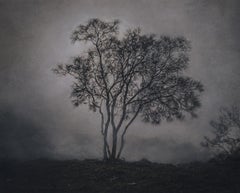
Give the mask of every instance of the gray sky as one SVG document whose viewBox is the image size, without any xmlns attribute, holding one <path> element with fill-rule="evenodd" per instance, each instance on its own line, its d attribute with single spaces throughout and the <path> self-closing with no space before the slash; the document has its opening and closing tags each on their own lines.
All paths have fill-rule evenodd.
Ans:
<svg viewBox="0 0 240 193">
<path fill-rule="evenodd" d="M 107 20 L 120 19 L 122 23 L 120 27 L 123 31 L 131 27 L 141 27 L 144 33 L 153 33 L 161 35 L 184 36 L 192 42 L 191 61 L 187 74 L 195 79 L 199 80 L 205 85 L 205 92 L 201 95 L 202 107 L 198 111 L 199 118 L 195 119 L 188 118 L 182 122 L 177 121 L 170 123 L 164 123 L 158 126 L 152 126 L 138 121 L 130 128 L 126 148 L 123 154 L 129 160 L 145 158 L 155 161 L 164 162 L 179 162 L 205 158 L 207 154 L 200 148 L 199 144 L 203 136 L 210 134 L 209 120 L 216 118 L 219 107 L 240 103 L 240 46 L 239 42 L 240 24 L 240 4 L 238 0 L 126 0 L 118 1 L 98 0 L 0 0 L 0 122 L 0 151 L 3 157 L 35 158 L 44 156 L 58 158 L 77 158 L 100 157 L 102 152 L 98 117 L 88 111 L 86 107 L 73 108 L 69 97 L 71 89 L 71 80 L 58 77 L 50 71 L 56 64 L 69 61 L 71 57 L 76 55 L 83 50 L 82 45 L 72 45 L 69 38 L 72 31 L 78 24 L 86 22 L 90 18 L 96 17 Z"/>
</svg>

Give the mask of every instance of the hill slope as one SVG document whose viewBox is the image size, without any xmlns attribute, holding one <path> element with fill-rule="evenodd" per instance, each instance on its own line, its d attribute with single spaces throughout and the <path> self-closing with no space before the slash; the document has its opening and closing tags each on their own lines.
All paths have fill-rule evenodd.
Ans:
<svg viewBox="0 0 240 193">
<path fill-rule="evenodd" d="M 176 166 L 168 164 L 158 164 L 145 161 L 135 162 L 130 163 L 128 162 L 104 163 L 98 160 L 70 161 L 37 160 L 33 161 L 20 162 L 8 161 L 2 161 L 0 164 L 0 192 L 5 193 L 86 193 L 90 192 L 95 193 L 150 193 L 223 193 L 240 193 L 240 166 L 239 161 L 229 161 L 222 163 L 196 163 L 180 165 Z"/>
</svg>

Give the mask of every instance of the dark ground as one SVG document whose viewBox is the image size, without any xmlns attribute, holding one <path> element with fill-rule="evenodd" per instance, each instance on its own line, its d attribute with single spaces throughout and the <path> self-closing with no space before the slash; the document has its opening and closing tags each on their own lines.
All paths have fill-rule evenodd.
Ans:
<svg viewBox="0 0 240 193">
<path fill-rule="evenodd" d="M 0 161 L 0 193 L 86 193 L 90 192 L 95 193 L 158 193 L 240 193 L 240 160 L 230 160 L 223 162 L 193 163 L 178 165 L 149 163 L 148 161 L 130 162 L 124 162 L 106 163 L 96 160 L 88 160 L 80 161 L 76 160 L 68 161 L 38 160 L 32 161 Z"/>
</svg>

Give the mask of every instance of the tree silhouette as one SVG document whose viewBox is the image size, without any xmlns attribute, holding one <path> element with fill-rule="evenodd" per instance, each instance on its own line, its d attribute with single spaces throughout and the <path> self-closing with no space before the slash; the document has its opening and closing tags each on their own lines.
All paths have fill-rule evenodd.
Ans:
<svg viewBox="0 0 240 193">
<path fill-rule="evenodd" d="M 203 89 L 202 84 L 183 74 L 183 71 L 187 68 L 189 61 L 188 53 L 190 49 L 190 44 L 184 37 L 177 37 L 173 38 L 166 36 L 157 37 L 154 35 L 142 35 L 139 28 L 129 30 L 123 34 L 119 34 L 119 21 L 115 20 L 110 22 L 106 22 L 98 19 L 91 19 L 84 25 L 79 25 L 73 33 L 71 38 L 73 42 L 85 42 L 89 50 L 74 58 L 71 64 L 60 64 L 54 70 L 57 74 L 66 75 L 70 75 L 74 77 L 75 81 L 72 87 L 72 99 L 74 105 L 89 104 L 89 109 L 100 114 L 101 118 L 101 132 L 103 136 L 103 153 L 104 159 L 119 159 L 125 144 L 125 136 L 128 129 L 139 114 L 144 122 L 150 122 L 154 124 L 159 124 L 163 118 L 170 121 L 175 117 L 182 120 L 186 112 L 195 117 L 195 109 L 200 106 L 199 98 L 199 94 Z M 111 132 L 111 136 L 107 135 Z"/>
<path fill-rule="evenodd" d="M 239 107 L 235 106 L 230 107 L 232 108 L 221 108 L 218 120 L 214 121 L 211 121 L 210 124 L 212 126 L 213 130 L 213 138 L 211 138 L 204 136 L 204 140 L 201 144 L 202 146 L 212 150 L 215 155 L 216 158 L 223 159 L 236 154 L 240 152 L 240 111 Z"/>
</svg>

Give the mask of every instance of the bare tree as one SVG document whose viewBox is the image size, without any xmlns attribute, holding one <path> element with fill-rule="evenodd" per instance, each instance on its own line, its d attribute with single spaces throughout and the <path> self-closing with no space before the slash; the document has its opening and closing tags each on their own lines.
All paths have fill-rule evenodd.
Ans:
<svg viewBox="0 0 240 193">
<path fill-rule="evenodd" d="M 187 67 L 189 62 L 188 52 L 190 48 L 189 42 L 185 38 L 181 37 L 172 38 L 165 36 L 158 38 L 154 35 L 142 35 L 139 28 L 135 29 L 129 30 L 123 35 L 119 35 L 119 20 L 108 22 L 102 21 L 98 19 L 91 19 L 84 25 L 79 25 L 73 33 L 72 38 L 72 42 L 85 42 L 88 47 L 87 52 L 75 57 L 71 64 L 58 65 L 54 70 L 57 74 L 66 75 L 70 75 L 74 77 L 75 81 L 72 87 L 72 97 L 74 105 L 88 104 L 91 111 L 100 113 L 101 119 L 101 132 L 103 136 L 103 151 L 104 159 L 119 159 L 125 144 L 125 136 L 128 129 L 139 114 L 143 121 L 159 124 L 163 118 L 170 121 L 175 117 L 181 119 L 184 117 L 185 111 L 195 117 L 195 109 L 200 106 L 199 98 L 199 94 L 203 89 L 202 84 L 184 75 L 183 72 Z M 110 129 L 111 137 L 108 136 Z"/>
<path fill-rule="evenodd" d="M 214 137 L 210 138 L 205 136 L 204 141 L 200 144 L 204 147 L 208 148 L 213 151 L 213 152 L 217 158 L 218 157 L 221 159 L 235 154 L 239 152 L 240 148 L 240 111 L 239 107 L 235 106 L 230 107 L 232 108 L 221 108 L 220 110 L 220 114 L 218 120 L 214 121 L 211 121 L 210 124 L 211 125 L 213 129 L 213 133 Z"/>
</svg>

